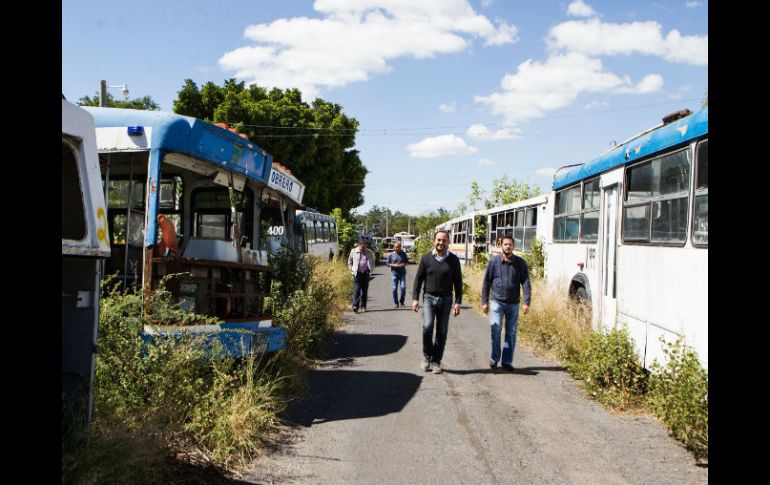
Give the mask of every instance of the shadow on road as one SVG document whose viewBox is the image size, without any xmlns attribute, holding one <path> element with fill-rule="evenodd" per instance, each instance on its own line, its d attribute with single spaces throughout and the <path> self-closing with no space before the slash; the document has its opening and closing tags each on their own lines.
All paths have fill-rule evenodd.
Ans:
<svg viewBox="0 0 770 485">
<path fill-rule="evenodd" d="M 282 417 L 288 422 L 307 427 L 322 422 L 383 416 L 392 413 L 400 412 L 415 394 L 423 378 L 412 373 L 371 371 L 333 370 L 312 370 L 307 374 L 308 394 L 286 411 Z"/>
<path fill-rule="evenodd" d="M 444 372 L 450 374 L 466 375 L 471 374 L 508 374 L 531 375 L 538 375 L 540 371 L 565 371 L 566 369 L 560 366 L 555 366 L 551 367 L 516 367 L 513 372 L 498 367 L 494 370 L 489 368 L 471 369 L 464 370 L 444 369 Z"/>
<path fill-rule="evenodd" d="M 325 355 L 330 359 L 334 359 L 354 357 L 362 357 L 384 355 L 394 353 L 400 350 L 406 342 L 408 337 L 403 335 L 385 334 L 366 334 L 344 333 L 337 333 L 332 338 L 325 350 Z"/>
</svg>

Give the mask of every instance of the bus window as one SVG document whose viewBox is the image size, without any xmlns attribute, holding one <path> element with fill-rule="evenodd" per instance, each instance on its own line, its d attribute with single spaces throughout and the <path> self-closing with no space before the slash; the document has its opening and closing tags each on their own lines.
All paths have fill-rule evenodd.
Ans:
<svg viewBox="0 0 770 485">
<path fill-rule="evenodd" d="M 62 239 L 81 240 L 86 237 L 86 227 L 85 210 L 79 173 L 78 156 L 78 150 L 68 142 L 62 140 L 62 202 L 61 206 L 62 214 Z"/>
<path fill-rule="evenodd" d="M 577 241 L 579 230 L 579 223 L 581 203 L 581 187 L 578 185 L 571 188 L 560 191 L 556 193 L 556 202 L 553 235 L 555 241 Z"/>
<path fill-rule="evenodd" d="M 519 251 L 523 251 L 524 226 L 524 217 L 525 211 L 522 209 L 515 211 L 514 245 Z"/>
<path fill-rule="evenodd" d="M 225 188 L 214 187 L 197 189 L 193 192 L 192 201 L 193 237 L 213 238 L 224 240 L 231 240 L 231 228 L 234 223 L 239 224 L 239 232 L 243 235 L 251 235 L 253 231 L 253 196 L 251 189 L 247 188 L 242 192 L 234 191 L 234 199 L 236 211 L 236 221 L 232 220 L 229 189 Z"/>
<path fill-rule="evenodd" d="M 537 207 L 531 207 L 526 209 L 525 223 L 523 244 L 521 250 L 524 251 L 531 251 L 531 243 L 532 239 L 536 237 L 537 215 Z"/>
<path fill-rule="evenodd" d="M 684 243 L 686 239 L 687 220 L 689 201 L 690 149 L 683 149 L 628 168 L 626 174 L 627 179 L 624 209 L 624 218 L 623 239 L 642 242 L 665 243 Z"/>
<path fill-rule="evenodd" d="M 698 144 L 697 153 L 696 177 L 695 204 L 693 222 L 692 235 L 693 244 L 698 245 L 708 245 L 708 139 Z"/>
<path fill-rule="evenodd" d="M 584 190 L 582 200 L 582 208 L 581 215 L 582 221 L 581 225 L 580 238 L 581 242 L 596 242 L 598 237 L 599 219 L 599 178 L 584 182 Z"/>
</svg>

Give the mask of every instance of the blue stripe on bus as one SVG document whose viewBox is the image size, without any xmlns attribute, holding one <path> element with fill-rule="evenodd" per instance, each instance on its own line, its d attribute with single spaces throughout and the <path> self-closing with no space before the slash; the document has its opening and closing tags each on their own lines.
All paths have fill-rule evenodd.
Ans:
<svg viewBox="0 0 770 485">
<path fill-rule="evenodd" d="M 697 112 L 638 137 L 616 147 L 611 151 L 583 165 L 558 173 L 554 178 L 553 189 L 557 190 L 606 171 L 644 158 L 650 155 L 693 140 L 708 134 L 708 107 Z"/>
</svg>

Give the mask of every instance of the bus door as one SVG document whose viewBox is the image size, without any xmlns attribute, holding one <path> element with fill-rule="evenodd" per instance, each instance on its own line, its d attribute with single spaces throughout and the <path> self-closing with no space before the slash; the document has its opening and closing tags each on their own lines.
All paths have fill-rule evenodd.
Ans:
<svg viewBox="0 0 770 485">
<path fill-rule="evenodd" d="M 615 328 L 617 310 L 616 289 L 616 265 L 617 229 L 618 185 L 613 185 L 604 188 L 602 201 L 603 225 L 602 253 L 601 290 L 600 296 L 601 300 L 601 310 L 600 317 L 604 329 Z"/>
</svg>

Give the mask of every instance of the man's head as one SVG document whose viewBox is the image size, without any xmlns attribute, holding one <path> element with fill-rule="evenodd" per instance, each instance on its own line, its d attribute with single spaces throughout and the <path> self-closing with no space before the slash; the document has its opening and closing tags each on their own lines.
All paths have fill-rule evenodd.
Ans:
<svg viewBox="0 0 770 485">
<path fill-rule="evenodd" d="M 393 245 L 394 251 L 399 252 L 401 249 L 401 243 L 398 241 L 396 241 Z"/>
<path fill-rule="evenodd" d="M 441 230 L 436 233 L 434 237 L 434 247 L 437 252 L 442 253 L 447 249 L 449 237 L 448 231 Z"/>
<path fill-rule="evenodd" d="M 515 245 L 514 241 L 512 237 L 508 235 L 502 237 L 502 251 L 506 256 L 510 256 L 512 253 Z"/>
<path fill-rule="evenodd" d="M 359 249 L 363 250 L 367 248 L 367 242 L 366 238 L 363 237 L 365 236 L 359 236 L 358 241 L 358 243 Z"/>
</svg>

